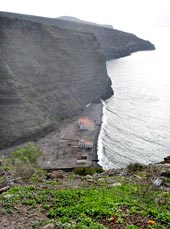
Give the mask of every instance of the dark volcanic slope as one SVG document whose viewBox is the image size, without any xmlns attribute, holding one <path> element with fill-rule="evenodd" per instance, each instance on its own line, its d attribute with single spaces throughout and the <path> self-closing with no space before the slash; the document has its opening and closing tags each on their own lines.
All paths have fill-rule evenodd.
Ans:
<svg viewBox="0 0 170 229">
<path fill-rule="evenodd" d="M 101 51 L 100 47 L 93 34 L 70 30 L 20 19 L 4 17 L 1 14 L 0 19 L 0 147 L 1 149 L 44 134 L 57 126 L 61 120 L 76 113 L 89 102 L 96 102 L 102 99 L 108 98 L 112 95 L 111 82 L 107 75 L 106 69 L 105 58 Z"/>
<path fill-rule="evenodd" d="M 65 28 L 74 30 L 78 31 L 89 32 L 94 33 L 98 40 L 101 46 L 101 48 L 107 60 L 115 58 L 117 58 L 129 55 L 133 52 L 145 50 L 151 50 L 155 49 L 154 45 L 149 42 L 139 38 L 132 34 L 113 29 L 112 29 L 100 26 L 102 25 L 97 26 L 97 24 L 91 24 L 87 22 L 77 21 L 70 20 L 54 19 L 34 16 L 18 14 L 8 13 L 4 12 L 0 12 L 0 15 L 6 15 L 9 17 L 24 19 L 30 20 L 36 22 L 40 22 L 46 24 L 52 25 L 56 25 L 61 28 Z"/>
<path fill-rule="evenodd" d="M 88 22 L 82 21 L 78 19 L 75 21 L 72 20 L 72 17 L 62 17 L 58 19 L 64 19 L 61 22 L 57 20 L 56 24 L 58 24 L 65 28 L 70 28 L 79 31 L 89 32 L 94 33 L 100 43 L 103 52 L 107 60 L 117 58 L 123 57 L 129 55 L 134 52 L 138 51 L 147 50 L 154 50 L 155 48 L 153 44 L 152 44 L 148 41 L 141 39 L 134 35 L 130 33 L 128 33 L 110 28 L 109 27 L 111 26 L 107 25 L 103 25 L 91 24 Z M 63 21 L 64 20 L 68 23 L 64 23 Z"/>
</svg>

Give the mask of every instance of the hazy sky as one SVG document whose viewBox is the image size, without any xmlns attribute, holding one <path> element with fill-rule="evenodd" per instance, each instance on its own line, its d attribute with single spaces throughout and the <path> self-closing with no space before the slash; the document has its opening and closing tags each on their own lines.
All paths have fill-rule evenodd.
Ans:
<svg viewBox="0 0 170 229">
<path fill-rule="evenodd" d="M 77 17 L 84 20 L 91 21 L 98 23 L 108 24 L 112 24 L 115 28 L 120 29 L 132 30 L 132 28 L 143 28 L 155 25 L 156 24 L 170 25 L 170 0 L 24 0 L 0 0 L 0 10 L 3 11 L 21 13 L 42 16 L 48 17 L 71 16 Z"/>
</svg>

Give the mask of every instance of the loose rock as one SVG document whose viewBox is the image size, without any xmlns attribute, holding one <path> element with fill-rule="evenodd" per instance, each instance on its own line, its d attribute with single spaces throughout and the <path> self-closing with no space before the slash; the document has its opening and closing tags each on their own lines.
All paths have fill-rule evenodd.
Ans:
<svg viewBox="0 0 170 229">
<path fill-rule="evenodd" d="M 52 223 L 46 225 L 41 229 L 54 229 L 55 227 L 56 226 Z"/>
<path fill-rule="evenodd" d="M 59 170 L 57 171 L 52 171 L 52 172 L 47 174 L 47 178 L 53 179 L 57 179 L 62 178 L 60 179 L 64 178 L 63 171 Z"/>
<path fill-rule="evenodd" d="M 110 184 L 107 186 L 111 188 L 117 186 L 121 186 L 121 183 L 119 182 L 115 182 L 117 183 Z"/>
</svg>

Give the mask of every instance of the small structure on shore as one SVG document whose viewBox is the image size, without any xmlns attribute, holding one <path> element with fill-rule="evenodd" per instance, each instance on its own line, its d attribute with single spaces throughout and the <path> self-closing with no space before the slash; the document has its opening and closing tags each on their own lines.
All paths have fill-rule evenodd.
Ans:
<svg viewBox="0 0 170 229">
<path fill-rule="evenodd" d="M 74 139 L 59 139 L 58 141 L 58 145 L 62 147 L 65 147 L 63 146 L 68 147 L 77 147 L 77 145 L 79 141 L 80 140 Z"/>
<path fill-rule="evenodd" d="M 95 125 L 93 121 L 91 120 L 90 120 L 88 116 L 83 116 L 85 117 L 80 117 L 78 121 L 79 126 L 79 130 L 93 130 Z"/>
<path fill-rule="evenodd" d="M 93 148 L 93 142 L 91 141 L 85 141 L 85 149 L 90 150 Z"/>
<path fill-rule="evenodd" d="M 81 140 L 78 144 L 78 148 L 81 149 L 91 150 L 93 147 L 93 142 L 91 141 L 87 141 Z"/>
</svg>

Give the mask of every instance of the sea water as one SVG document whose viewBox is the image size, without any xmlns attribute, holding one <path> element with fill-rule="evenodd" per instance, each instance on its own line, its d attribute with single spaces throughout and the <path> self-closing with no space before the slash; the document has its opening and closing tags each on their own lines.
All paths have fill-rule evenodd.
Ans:
<svg viewBox="0 0 170 229">
<path fill-rule="evenodd" d="M 152 34 L 156 50 L 152 51 L 139 52 L 135 53 L 130 56 L 107 62 L 107 66 L 108 74 L 112 81 L 112 85 L 114 92 L 114 96 L 113 96 L 105 102 L 103 112 L 103 122 L 98 143 L 98 151 L 99 163 L 104 169 L 119 168 L 126 167 L 129 163 L 139 162 L 145 164 L 155 163 L 164 160 L 162 159 L 170 154 L 170 63 L 169 59 L 170 51 L 170 27 L 161 27 Z"/>
</svg>

